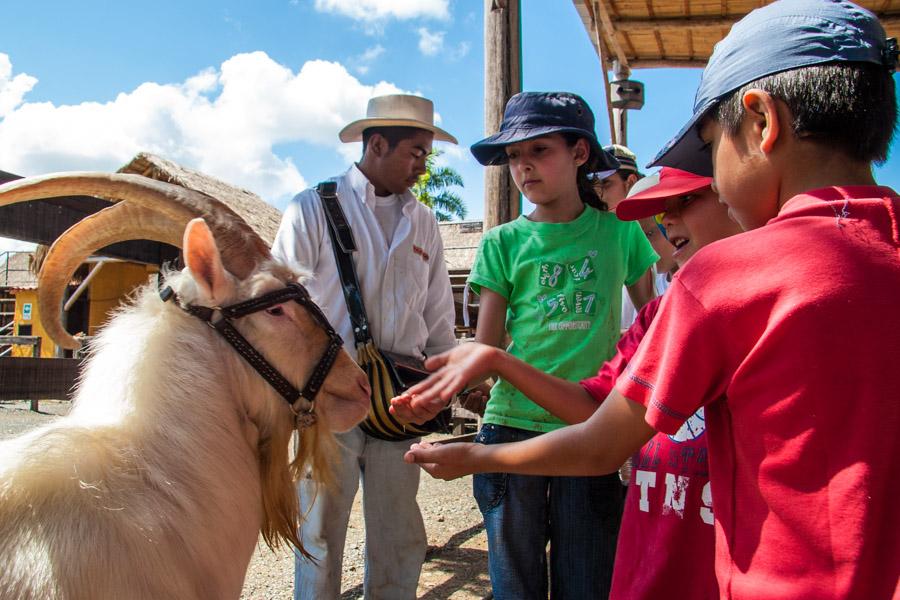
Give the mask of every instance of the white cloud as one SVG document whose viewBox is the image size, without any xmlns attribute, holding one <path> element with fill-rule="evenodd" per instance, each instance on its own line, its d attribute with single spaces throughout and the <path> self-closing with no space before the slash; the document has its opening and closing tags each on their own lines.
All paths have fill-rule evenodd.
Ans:
<svg viewBox="0 0 900 600">
<path fill-rule="evenodd" d="M 471 48 L 471 44 L 467 41 L 462 41 L 450 54 L 450 58 L 454 60 L 459 60 L 467 55 Z"/>
<path fill-rule="evenodd" d="M 12 65 L 8 55 L 0 52 L 0 119 L 9 113 L 22 103 L 24 97 L 34 86 L 39 81 L 35 78 L 26 74 L 19 74 L 12 78 Z"/>
<path fill-rule="evenodd" d="M 444 165 L 449 164 L 449 158 L 451 158 L 458 162 L 462 163 L 469 162 L 470 154 L 466 148 L 453 144 L 443 144 L 438 148 L 443 152 L 436 160 L 437 164 Z"/>
<path fill-rule="evenodd" d="M 420 18 L 426 18 L 445 19 L 449 18 L 449 0 L 316 0 L 315 7 L 317 11 L 339 14 L 360 21 L 368 22 L 381 21 L 391 18 L 404 20 Z"/>
<path fill-rule="evenodd" d="M 427 56 L 434 56 L 443 49 L 444 43 L 445 32 L 432 32 L 424 27 L 419 27 L 417 31 L 419 38 L 418 46 L 420 51 Z"/>
<path fill-rule="evenodd" d="M 298 165 L 275 150 L 281 144 L 303 142 L 338 150 L 343 155 L 358 158 L 359 150 L 339 143 L 336 133 L 347 123 L 364 115 L 367 99 L 374 95 L 403 92 L 393 84 L 383 81 L 371 86 L 362 84 L 339 63 L 316 60 L 307 62 L 296 73 L 261 52 L 234 55 L 217 69 L 207 69 L 181 83 L 165 84 L 147 82 L 107 103 L 89 102 L 73 105 L 22 102 L 32 83 L 22 84 L 12 110 L 0 115 L 0 169 L 24 175 L 63 170 L 116 170 L 140 151 L 151 152 L 251 190 L 279 207 L 307 184 Z M 4 75 L 0 61 L 0 81 L 17 81 Z"/>
<path fill-rule="evenodd" d="M 371 67 L 372 63 L 376 60 L 385 52 L 385 48 L 379 44 L 367 49 L 361 54 L 353 57 L 348 61 L 349 63 L 357 73 L 364 75 L 368 73 Z"/>
<path fill-rule="evenodd" d="M 373 61 L 379 57 L 385 52 L 385 48 L 379 44 L 375 46 L 367 49 L 359 58 L 364 61 L 369 62 Z"/>
</svg>

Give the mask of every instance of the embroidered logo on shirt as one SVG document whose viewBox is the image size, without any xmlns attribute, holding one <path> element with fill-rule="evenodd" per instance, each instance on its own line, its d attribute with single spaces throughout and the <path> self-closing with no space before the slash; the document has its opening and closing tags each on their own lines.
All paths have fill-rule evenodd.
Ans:
<svg viewBox="0 0 900 600">
<path fill-rule="evenodd" d="M 416 245 L 413 245 L 413 252 L 421 256 L 423 260 L 427 262 L 430 258 L 428 253 L 422 248 Z"/>
</svg>

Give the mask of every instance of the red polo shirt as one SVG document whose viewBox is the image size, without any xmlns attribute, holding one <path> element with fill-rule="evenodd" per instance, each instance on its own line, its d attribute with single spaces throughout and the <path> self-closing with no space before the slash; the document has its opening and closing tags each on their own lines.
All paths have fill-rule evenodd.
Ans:
<svg viewBox="0 0 900 600">
<path fill-rule="evenodd" d="M 716 531 L 716 573 L 723 598 L 889 598 L 897 595 L 900 572 L 900 520 L 896 502 L 900 495 L 900 393 L 897 386 L 900 350 L 900 200 L 892 189 L 873 187 L 823 188 L 789 199 L 778 216 L 759 229 L 716 242 L 699 251 L 673 281 L 660 310 L 626 372 L 617 381 L 616 388 L 627 397 L 647 406 L 646 421 L 659 431 L 674 434 L 701 405 L 705 408 Z"/>
</svg>

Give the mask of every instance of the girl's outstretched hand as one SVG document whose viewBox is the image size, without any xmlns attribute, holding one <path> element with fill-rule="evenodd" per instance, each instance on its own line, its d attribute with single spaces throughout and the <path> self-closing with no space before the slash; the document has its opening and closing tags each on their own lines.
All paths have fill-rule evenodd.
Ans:
<svg viewBox="0 0 900 600">
<path fill-rule="evenodd" d="M 435 479 L 451 480 L 475 472 L 473 461 L 474 453 L 483 445 L 472 443 L 457 443 L 442 445 L 438 443 L 421 442 L 411 445 L 410 449 L 404 456 L 404 462 L 418 464 Z"/>
<path fill-rule="evenodd" d="M 393 415 L 404 421 L 416 423 L 423 423 L 433 418 L 448 404 L 455 394 L 466 388 L 470 382 L 481 382 L 494 371 L 494 359 L 501 351 L 495 347 L 475 342 L 464 343 L 449 351 L 428 359 L 424 365 L 435 372 L 402 394 L 392 399 L 390 411 Z"/>
</svg>

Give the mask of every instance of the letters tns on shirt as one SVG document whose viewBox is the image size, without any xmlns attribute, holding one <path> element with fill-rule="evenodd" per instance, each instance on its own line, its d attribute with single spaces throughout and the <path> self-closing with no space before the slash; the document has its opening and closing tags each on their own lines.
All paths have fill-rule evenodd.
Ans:
<svg viewBox="0 0 900 600">
<path fill-rule="evenodd" d="M 666 473 L 663 494 L 657 491 L 654 495 L 655 502 L 661 501 L 659 505 L 660 515 L 675 515 L 683 520 L 688 489 L 691 484 L 691 477 L 683 476 Z M 639 508 L 642 512 L 650 512 L 650 501 L 651 489 L 657 487 L 657 473 L 652 471 L 636 470 L 634 473 L 635 485 L 640 489 Z M 709 525 L 713 525 L 714 520 L 711 488 L 709 481 L 706 481 L 701 492 L 701 504 L 698 513 L 702 521 Z"/>
</svg>

